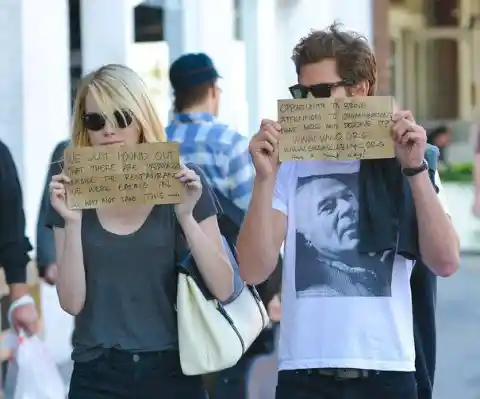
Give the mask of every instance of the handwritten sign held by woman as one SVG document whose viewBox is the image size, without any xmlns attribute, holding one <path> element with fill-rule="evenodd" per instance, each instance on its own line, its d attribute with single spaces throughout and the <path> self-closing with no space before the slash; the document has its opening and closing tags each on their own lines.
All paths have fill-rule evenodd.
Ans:
<svg viewBox="0 0 480 399">
<path fill-rule="evenodd" d="M 177 143 L 150 143 L 131 146 L 88 147 L 78 148 L 66 148 L 64 155 L 64 162 L 65 174 L 71 179 L 71 183 L 66 186 L 67 192 L 67 203 L 70 209 L 87 209 L 117 204 L 175 204 L 181 202 L 183 186 L 174 176 L 180 171 L 179 148 Z"/>
<path fill-rule="evenodd" d="M 393 102 L 391 97 L 363 97 L 359 98 L 333 99 L 317 99 L 313 98 L 278 101 L 278 118 L 283 131 L 280 140 L 280 161 L 297 160 L 343 160 L 393 158 L 395 154 L 393 141 L 390 134 L 392 124 Z"/>
</svg>

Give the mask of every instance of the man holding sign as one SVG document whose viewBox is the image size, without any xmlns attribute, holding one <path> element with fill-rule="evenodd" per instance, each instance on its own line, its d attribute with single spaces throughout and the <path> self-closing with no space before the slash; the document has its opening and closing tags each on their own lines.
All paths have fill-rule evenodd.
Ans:
<svg viewBox="0 0 480 399">
<path fill-rule="evenodd" d="M 410 277 L 415 262 L 422 261 L 437 275 L 449 276 L 458 269 L 459 249 L 457 236 L 436 192 L 435 177 L 436 148 L 427 147 L 425 130 L 417 124 L 409 111 L 394 111 L 391 98 L 374 98 L 376 82 L 376 62 L 373 52 L 364 38 L 354 33 L 342 32 L 335 25 L 324 31 L 314 31 L 295 47 L 292 58 L 297 69 L 298 83 L 289 89 L 295 100 L 279 101 L 279 123 L 265 119 L 250 144 L 256 175 L 252 199 L 238 242 L 238 255 L 242 277 L 250 284 L 259 284 L 271 273 L 283 242 L 285 251 L 277 399 L 313 398 L 386 399 L 417 399 Z"/>
</svg>

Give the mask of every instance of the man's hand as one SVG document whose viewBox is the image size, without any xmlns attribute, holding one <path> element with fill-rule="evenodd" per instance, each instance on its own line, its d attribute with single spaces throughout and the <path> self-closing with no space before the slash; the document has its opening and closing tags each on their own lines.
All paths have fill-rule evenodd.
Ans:
<svg viewBox="0 0 480 399">
<path fill-rule="evenodd" d="M 36 309 L 35 304 L 26 304 L 17 307 L 12 311 L 11 316 L 11 323 L 17 334 L 20 330 L 24 330 L 28 335 L 33 335 L 39 332 L 39 320 L 38 313 Z"/>
<path fill-rule="evenodd" d="M 251 154 L 257 177 L 262 179 L 275 178 L 280 165 L 278 144 L 281 130 L 281 125 L 274 121 L 264 119 L 262 120 L 259 132 L 254 135 L 250 141 L 249 150 Z"/>
<path fill-rule="evenodd" d="M 57 281 L 58 275 L 58 268 L 57 264 L 52 264 L 48 265 L 45 271 L 44 277 L 44 281 L 48 284 L 51 285 L 55 285 Z"/>
<path fill-rule="evenodd" d="M 416 168 L 421 166 L 424 160 L 424 156 L 427 142 L 427 137 L 425 129 L 416 123 L 410 111 L 396 111 L 392 118 L 394 125 L 392 128 L 392 137 L 395 143 L 395 150 L 397 158 L 403 168 Z"/>
<path fill-rule="evenodd" d="M 35 335 L 39 330 L 40 326 L 38 313 L 36 309 L 34 299 L 26 292 L 20 296 L 15 295 L 22 292 L 27 285 L 25 284 L 15 284 L 10 286 L 11 292 L 10 291 L 11 304 L 8 313 L 8 321 L 17 333 L 21 330 L 23 330 L 29 335 Z"/>
</svg>

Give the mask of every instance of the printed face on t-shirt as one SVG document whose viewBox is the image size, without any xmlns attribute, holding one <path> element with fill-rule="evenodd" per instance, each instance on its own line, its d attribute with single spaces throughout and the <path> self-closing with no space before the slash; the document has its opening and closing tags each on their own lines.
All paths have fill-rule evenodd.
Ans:
<svg viewBox="0 0 480 399">
<path fill-rule="evenodd" d="M 297 201 L 302 204 L 304 212 L 297 217 L 297 231 L 301 232 L 310 243 L 314 247 L 321 253 L 333 259 L 337 259 L 342 251 L 354 251 L 358 243 L 357 227 L 358 201 L 352 190 L 342 181 L 332 178 L 317 178 L 306 183 L 297 190 Z"/>
<path fill-rule="evenodd" d="M 295 225 L 296 229 L 295 282 L 297 296 L 390 296 L 394 251 L 388 251 L 378 254 L 366 254 L 358 252 L 358 215 L 359 211 L 358 192 L 358 173 L 342 173 L 338 174 L 309 175 L 298 178 L 295 196 Z"/>
</svg>

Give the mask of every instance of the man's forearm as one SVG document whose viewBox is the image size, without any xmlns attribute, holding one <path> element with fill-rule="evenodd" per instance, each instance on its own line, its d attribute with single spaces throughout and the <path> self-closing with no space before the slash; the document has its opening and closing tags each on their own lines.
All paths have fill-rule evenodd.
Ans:
<svg viewBox="0 0 480 399">
<path fill-rule="evenodd" d="M 277 262 L 278 254 L 276 251 L 273 239 L 273 226 L 271 218 L 272 210 L 273 193 L 275 184 L 275 178 L 268 180 L 255 180 L 252 196 L 249 208 L 245 218 L 237 240 L 237 249 L 241 276 L 248 284 L 258 284 L 266 280 L 273 270 Z"/>
<path fill-rule="evenodd" d="M 439 200 L 427 172 L 425 172 L 409 178 L 409 181 L 415 205 L 418 225 L 420 254 L 424 263 L 437 275 L 446 277 L 451 275 L 458 269 L 459 263 L 459 242 L 458 237 L 450 220 Z"/>
<path fill-rule="evenodd" d="M 25 283 L 14 283 L 16 284 L 11 284 L 9 285 L 10 297 L 11 302 L 12 302 L 24 296 L 25 295 L 29 294 L 28 289 L 28 285 Z"/>
</svg>

